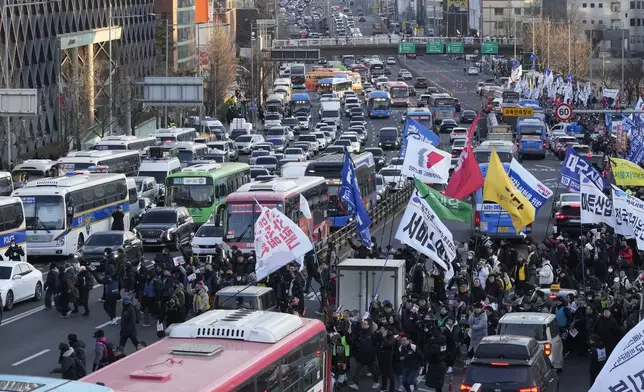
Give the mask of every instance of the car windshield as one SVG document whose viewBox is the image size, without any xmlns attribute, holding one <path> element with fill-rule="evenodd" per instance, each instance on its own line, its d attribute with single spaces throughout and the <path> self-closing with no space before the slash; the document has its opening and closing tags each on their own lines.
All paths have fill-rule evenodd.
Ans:
<svg viewBox="0 0 644 392">
<path fill-rule="evenodd" d="M 256 150 L 255 152 L 254 150 L 251 156 L 252 157 L 257 157 L 266 156 L 270 155 L 270 152 L 265 150 Z"/>
<path fill-rule="evenodd" d="M 286 131 L 282 128 L 272 128 L 268 130 L 267 135 L 270 136 L 281 136 L 285 135 Z"/>
<path fill-rule="evenodd" d="M 382 129 L 380 132 L 380 139 L 383 140 L 396 140 L 398 137 L 398 131 L 395 129 Z"/>
<path fill-rule="evenodd" d="M 461 134 L 463 135 L 467 134 L 468 130 L 464 128 L 454 128 L 452 131 L 452 133 L 457 134 Z"/>
<path fill-rule="evenodd" d="M 299 137 L 299 141 L 312 142 L 316 142 L 317 140 L 316 136 L 314 135 L 302 135 Z"/>
<path fill-rule="evenodd" d="M 405 158 L 392 158 L 389 163 L 389 165 L 394 166 L 398 166 L 403 165 L 404 159 Z"/>
<path fill-rule="evenodd" d="M 280 120 L 280 118 L 279 114 L 275 114 L 267 113 L 269 114 L 265 114 L 265 120 L 270 121 Z"/>
<path fill-rule="evenodd" d="M 196 231 L 195 236 L 200 238 L 209 237 L 219 237 L 223 235 L 223 232 L 221 227 L 216 226 L 212 224 L 204 224 Z"/>
<path fill-rule="evenodd" d="M 27 230 L 62 230 L 65 226 L 65 217 L 66 217 L 63 196 L 21 196 L 24 206 L 24 210 Z"/>
<path fill-rule="evenodd" d="M 89 236 L 85 243 L 86 246 L 99 247 L 111 247 L 116 245 L 121 246 L 123 242 L 123 233 L 99 233 Z"/>
<path fill-rule="evenodd" d="M 139 171 L 138 175 L 144 177 L 151 177 L 155 178 L 156 182 L 159 184 L 164 184 L 165 180 L 168 175 L 167 171 Z"/>
<path fill-rule="evenodd" d="M 344 153 L 345 150 L 343 146 L 337 145 L 333 145 L 335 146 L 329 146 L 325 151 L 326 154 L 339 153 Z"/>
<path fill-rule="evenodd" d="M 288 118 L 281 121 L 283 125 L 287 125 L 291 126 L 294 125 L 298 125 L 300 117 L 296 118 Z"/>
<path fill-rule="evenodd" d="M 263 157 L 258 157 L 256 161 L 255 162 L 256 165 L 276 165 L 278 162 L 276 157 L 272 156 L 265 156 Z"/>
<path fill-rule="evenodd" d="M 475 117 L 476 115 L 477 114 L 473 111 L 465 110 L 467 111 L 463 111 L 463 116 L 467 117 L 472 116 L 470 117 Z"/>
<path fill-rule="evenodd" d="M 385 185 L 384 181 L 384 177 L 380 176 L 376 176 L 376 185 L 379 186 L 383 186 Z"/>
<path fill-rule="evenodd" d="M 397 177 L 401 176 L 401 170 L 399 169 L 383 169 L 378 173 L 381 175 L 385 177 Z"/>
<path fill-rule="evenodd" d="M 590 152 L 590 148 L 587 146 L 573 146 L 573 150 L 579 153 L 585 154 Z"/>
<path fill-rule="evenodd" d="M 466 139 L 455 139 L 452 145 L 452 148 L 464 148 L 466 143 Z"/>
<path fill-rule="evenodd" d="M 491 151 L 476 151 L 475 154 L 476 161 L 479 163 L 488 163 L 491 155 Z M 512 160 L 513 154 L 509 152 L 497 151 L 498 155 L 502 163 L 510 163 Z"/>
<path fill-rule="evenodd" d="M 269 175 L 268 171 L 266 169 L 260 168 L 251 168 L 250 173 L 251 179 L 254 179 L 259 176 L 264 175 Z"/>
<path fill-rule="evenodd" d="M 529 337 L 533 338 L 538 341 L 542 341 L 547 340 L 546 333 L 546 326 L 542 324 L 525 324 L 503 323 L 499 323 L 499 335 L 513 335 Z"/>
<path fill-rule="evenodd" d="M 251 141 L 252 140 L 252 136 L 248 135 L 244 135 L 237 137 L 235 140 L 236 143 L 247 143 Z"/>
<path fill-rule="evenodd" d="M 366 121 L 364 117 L 362 116 L 355 116 L 353 117 L 352 118 L 352 122 L 358 122 L 364 124 L 365 120 Z"/>
<path fill-rule="evenodd" d="M 528 380 L 530 367 L 526 366 L 513 366 L 509 367 L 505 366 L 491 366 L 483 364 L 469 364 L 467 371 L 466 380 L 476 383 L 490 383 L 494 384 L 501 383 L 520 383 Z"/>
<path fill-rule="evenodd" d="M 380 149 L 373 149 L 369 148 L 371 149 L 365 149 L 365 152 L 370 152 L 375 157 L 373 158 L 378 158 L 384 156 L 384 152 Z"/>
<path fill-rule="evenodd" d="M 284 152 L 285 155 L 302 155 L 303 153 L 302 149 L 298 148 L 287 148 Z"/>
<path fill-rule="evenodd" d="M 8 280 L 12 278 L 11 274 L 12 272 L 12 267 L 5 266 L 1 266 L 3 267 L 0 267 L 0 280 Z"/>
<path fill-rule="evenodd" d="M 143 215 L 141 223 L 146 224 L 175 224 L 177 215 L 175 211 L 156 211 L 153 209 Z"/>
<path fill-rule="evenodd" d="M 579 202 L 580 200 L 580 194 L 563 194 L 565 195 L 561 195 L 561 201 L 564 202 Z"/>
<path fill-rule="evenodd" d="M 345 138 L 346 139 L 340 139 L 335 141 L 334 144 L 334 145 L 343 146 L 349 146 L 351 145 L 351 141 Z"/>
</svg>

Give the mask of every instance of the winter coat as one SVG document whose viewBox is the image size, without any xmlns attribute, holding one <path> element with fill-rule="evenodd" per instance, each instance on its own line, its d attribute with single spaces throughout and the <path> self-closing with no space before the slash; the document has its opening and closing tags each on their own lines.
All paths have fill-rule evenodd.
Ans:
<svg viewBox="0 0 644 392">
<path fill-rule="evenodd" d="M 377 342 L 377 358 L 379 367 L 383 373 L 387 373 L 392 371 L 392 365 L 394 350 L 396 344 L 394 336 L 391 333 L 386 336 L 378 335 Z"/>
<path fill-rule="evenodd" d="M 398 349 L 397 355 L 399 356 L 402 363 L 403 368 L 408 369 L 419 369 L 423 365 L 424 359 L 422 354 L 419 348 L 414 344 L 411 343 L 405 346 L 401 345 Z"/>
<path fill-rule="evenodd" d="M 70 343 L 70 347 L 74 349 L 74 352 L 79 361 L 84 365 L 82 366 L 86 366 L 85 344 L 84 342 L 79 340 L 76 340 Z"/>
<path fill-rule="evenodd" d="M 602 342 L 608 347 L 609 354 L 619 341 L 621 337 L 621 332 L 618 324 L 616 320 L 612 317 L 607 318 L 602 316 L 597 319 L 597 320 L 594 326 L 594 333 L 600 336 Z"/>
<path fill-rule="evenodd" d="M 447 364 L 446 364 L 448 353 L 446 338 L 441 333 L 439 336 L 431 340 L 428 345 L 427 356 L 426 354 L 427 363 L 425 379 L 425 384 L 431 388 L 442 388 L 444 384 L 444 379 L 447 369 Z"/>
<path fill-rule="evenodd" d="M 542 266 L 538 273 L 539 277 L 539 284 L 542 285 L 550 285 L 553 283 L 554 279 L 554 275 L 553 268 L 549 261 L 545 260 L 547 261 L 543 262 Z"/>
<path fill-rule="evenodd" d="M 371 329 L 364 329 L 360 328 L 352 335 L 351 350 L 352 356 L 358 361 L 363 364 L 370 364 L 375 361 L 377 352 L 376 345 L 377 342 Z"/>
<path fill-rule="evenodd" d="M 130 303 L 128 303 L 123 305 L 121 316 L 121 320 L 120 325 L 121 325 L 120 336 L 125 337 L 137 337 L 136 323 L 137 325 L 137 317 L 136 312 L 140 312 Z"/>
<path fill-rule="evenodd" d="M 63 353 L 60 359 L 60 367 L 52 370 L 52 373 L 59 373 L 62 375 L 62 379 L 71 380 L 77 380 L 81 378 L 81 375 L 79 374 L 77 361 L 78 361 L 73 348 L 69 348 L 68 350 Z"/>
<path fill-rule="evenodd" d="M 193 298 L 192 309 L 194 315 L 198 315 L 206 311 L 209 306 L 209 302 L 208 289 L 205 287 L 201 288 L 201 287 L 196 290 Z"/>
<path fill-rule="evenodd" d="M 606 362 L 608 358 L 608 350 L 602 342 L 596 342 L 589 347 L 590 364 L 589 371 L 591 375 L 598 375 L 602 369 Z"/>
<path fill-rule="evenodd" d="M 57 268 L 52 269 L 48 272 L 47 277 L 44 288 L 47 291 L 53 292 L 54 293 L 58 291 L 59 287 L 59 272 Z"/>
<path fill-rule="evenodd" d="M 98 338 L 95 343 L 94 348 L 94 352 L 93 367 L 94 369 L 99 367 L 99 365 L 102 366 L 106 365 L 108 362 L 108 358 L 106 354 L 107 346 L 108 345 L 107 338 L 103 337 L 104 338 Z"/>
<path fill-rule="evenodd" d="M 482 339 L 488 335 L 487 315 L 484 311 L 480 315 L 472 314 L 468 319 L 467 323 L 470 327 L 471 332 L 470 339 L 470 350 L 475 350 L 478 346 Z"/>
</svg>

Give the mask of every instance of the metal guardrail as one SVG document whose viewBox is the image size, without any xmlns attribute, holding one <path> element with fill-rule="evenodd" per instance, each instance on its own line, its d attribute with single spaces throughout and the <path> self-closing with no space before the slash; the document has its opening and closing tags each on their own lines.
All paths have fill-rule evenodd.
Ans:
<svg viewBox="0 0 644 392">
<path fill-rule="evenodd" d="M 464 42 L 465 45 L 480 45 L 484 42 L 498 42 L 499 45 L 514 45 L 516 40 L 516 45 L 521 45 L 521 40 L 518 38 L 500 38 L 493 41 L 489 39 L 468 37 L 462 38 L 436 37 L 403 37 L 392 35 L 391 37 L 387 36 L 354 37 L 340 38 L 301 39 L 275 40 L 272 41 L 272 48 L 313 48 L 326 47 L 349 46 L 387 46 L 398 45 L 399 42 L 413 42 L 417 44 L 424 44 L 428 42 L 441 42 L 445 43 L 452 42 Z"/>
<path fill-rule="evenodd" d="M 400 207 L 407 204 L 412 194 L 414 188 L 413 184 L 408 184 L 397 192 L 393 192 L 388 198 L 380 202 L 373 208 L 369 211 L 369 215 L 372 221 L 372 226 L 395 215 Z M 318 260 L 326 262 L 330 244 L 334 247 L 337 256 L 339 256 L 343 247 L 348 246 L 347 240 L 352 238 L 356 233 L 355 221 L 352 223 L 330 234 L 326 243 L 317 252 Z"/>
</svg>

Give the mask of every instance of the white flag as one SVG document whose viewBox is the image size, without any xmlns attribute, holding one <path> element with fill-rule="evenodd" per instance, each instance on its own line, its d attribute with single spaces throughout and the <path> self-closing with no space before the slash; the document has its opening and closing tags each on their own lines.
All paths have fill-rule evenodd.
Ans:
<svg viewBox="0 0 644 392">
<path fill-rule="evenodd" d="M 308 219 L 312 219 L 312 216 L 309 204 L 305 197 L 301 194 L 300 195 L 300 210 L 304 216 Z"/>
<path fill-rule="evenodd" d="M 254 230 L 255 239 L 254 243 L 257 259 L 257 263 L 255 271 L 257 281 L 261 280 L 286 265 L 297 260 L 302 260 L 301 257 L 313 249 L 312 243 L 300 227 L 278 210 L 262 207 L 262 212 L 255 223 Z"/>
<path fill-rule="evenodd" d="M 600 361 L 605 361 L 603 368 L 588 392 L 626 391 L 641 391 L 642 375 L 642 357 L 639 357 L 643 352 L 641 348 L 644 335 L 644 320 L 641 321 L 622 338 L 611 353 L 607 360 L 606 359 L 608 353 L 606 348 L 602 349 L 594 348 Z"/>
<path fill-rule="evenodd" d="M 638 249 L 644 249 L 644 201 L 626 193 L 616 186 L 612 185 L 612 193 L 613 213 L 615 222 L 614 227 L 616 234 L 622 235 L 628 238 L 636 238 Z"/>
<path fill-rule="evenodd" d="M 612 200 L 598 189 L 593 182 L 588 179 L 587 177 L 580 173 L 580 187 L 581 201 L 580 214 L 581 224 L 595 224 L 604 223 L 612 227 L 615 227 L 615 219 L 613 215 L 613 205 Z"/>
<path fill-rule="evenodd" d="M 429 257 L 445 271 L 446 283 L 448 274 L 453 276 L 451 262 L 455 259 L 457 252 L 453 239 L 452 234 L 449 230 L 442 222 L 428 204 L 414 192 L 408 204 L 403 217 L 396 233 L 395 238 Z"/>
<path fill-rule="evenodd" d="M 451 160 L 451 154 L 441 150 L 428 143 L 418 140 L 413 143 L 408 143 L 405 154 L 401 173 L 408 177 L 415 177 L 424 183 L 441 184 L 447 184 L 449 177 L 449 171 Z"/>
</svg>

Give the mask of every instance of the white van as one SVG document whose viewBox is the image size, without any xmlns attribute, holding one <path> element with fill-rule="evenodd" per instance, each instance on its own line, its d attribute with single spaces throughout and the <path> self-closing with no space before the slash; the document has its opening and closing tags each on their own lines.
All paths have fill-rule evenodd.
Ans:
<svg viewBox="0 0 644 392">
<path fill-rule="evenodd" d="M 215 309 L 240 309 L 242 308 L 250 310 L 273 311 L 277 311 L 277 302 L 275 294 L 272 288 L 257 286 L 230 286 L 221 289 L 215 293 Z"/>
<path fill-rule="evenodd" d="M 550 313 L 530 312 L 517 312 L 515 313 L 507 313 L 499 320 L 497 334 L 500 335 L 513 335 L 531 337 L 537 340 L 543 347 L 546 354 L 555 368 L 560 371 L 563 370 L 563 343 L 555 315 Z"/>
<path fill-rule="evenodd" d="M 304 162 L 289 162 L 285 164 L 281 168 L 281 177 L 284 178 L 291 179 L 300 178 L 305 176 L 306 169 L 309 163 L 308 161 Z"/>
<path fill-rule="evenodd" d="M 180 172 L 182 167 L 179 159 L 175 156 L 156 155 L 142 160 L 138 175 L 139 176 L 154 177 L 159 187 L 159 198 L 158 203 L 160 204 L 164 203 L 165 197 L 165 180 L 168 175 L 175 173 Z"/>
</svg>

